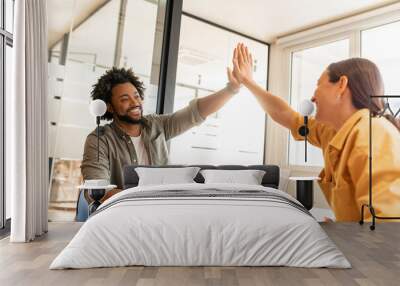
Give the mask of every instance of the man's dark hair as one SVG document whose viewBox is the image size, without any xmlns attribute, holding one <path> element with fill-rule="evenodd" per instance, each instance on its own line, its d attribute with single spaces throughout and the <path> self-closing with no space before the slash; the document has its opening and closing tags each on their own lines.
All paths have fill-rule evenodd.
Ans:
<svg viewBox="0 0 400 286">
<path fill-rule="evenodd" d="M 137 90 L 142 100 L 144 99 L 144 90 L 145 90 L 143 82 L 135 75 L 131 68 L 127 69 L 123 68 L 119 68 L 113 67 L 113 68 L 105 72 L 105 74 L 100 77 L 96 84 L 94 84 L 92 89 L 91 96 L 93 100 L 97 99 L 101 99 L 106 103 L 111 103 L 112 91 L 113 87 L 119 84 L 127 83 L 131 83 Z M 108 111 L 100 118 L 106 120 L 113 120 L 113 115 Z"/>
</svg>

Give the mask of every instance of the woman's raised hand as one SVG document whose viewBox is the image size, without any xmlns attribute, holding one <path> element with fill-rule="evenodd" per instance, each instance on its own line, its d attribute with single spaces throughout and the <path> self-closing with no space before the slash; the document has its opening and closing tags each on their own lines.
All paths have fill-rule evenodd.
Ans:
<svg viewBox="0 0 400 286">
<path fill-rule="evenodd" d="M 232 58 L 233 64 L 233 74 L 236 79 L 241 83 L 245 84 L 251 82 L 253 79 L 253 61 L 252 56 L 248 49 L 244 44 L 241 43 L 240 42 L 234 50 L 233 59 Z"/>
</svg>

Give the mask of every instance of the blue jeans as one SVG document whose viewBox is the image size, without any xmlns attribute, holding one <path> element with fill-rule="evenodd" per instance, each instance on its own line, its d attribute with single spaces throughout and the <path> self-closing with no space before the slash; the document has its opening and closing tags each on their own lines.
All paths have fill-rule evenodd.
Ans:
<svg viewBox="0 0 400 286">
<path fill-rule="evenodd" d="M 81 190 L 79 194 L 77 205 L 76 213 L 76 217 L 75 220 L 79 222 L 84 222 L 87 220 L 88 216 L 88 203 L 84 195 L 84 191 Z"/>
</svg>

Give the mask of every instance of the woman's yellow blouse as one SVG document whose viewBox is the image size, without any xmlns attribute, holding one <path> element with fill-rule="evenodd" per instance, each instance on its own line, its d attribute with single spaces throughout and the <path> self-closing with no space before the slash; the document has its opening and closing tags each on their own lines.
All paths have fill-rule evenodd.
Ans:
<svg viewBox="0 0 400 286">
<path fill-rule="evenodd" d="M 361 109 L 351 116 L 337 132 L 330 126 L 318 122 L 313 118 L 309 118 L 309 132 L 308 139 L 310 143 L 318 147 L 322 148 L 324 160 L 324 168 L 320 174 L 320 186 L 338 221 L 360 221 L 360 211 L 362 204 L 368 204 L 369 198 L 369 109 Z M 384 118 L 372 118 L 372 204 L 377 216 L 393 216 L 400 217 L 400 133 L 394 125 Z M 303 125 L 304 119 L 300 114 L 295 113 L 296 121 L 290 130 L 296 140 L 305 140 L 298 132 L 298 129 Z M 366 207 L 364 217 L 368 220 L 372 217 Z"/>
</svg>

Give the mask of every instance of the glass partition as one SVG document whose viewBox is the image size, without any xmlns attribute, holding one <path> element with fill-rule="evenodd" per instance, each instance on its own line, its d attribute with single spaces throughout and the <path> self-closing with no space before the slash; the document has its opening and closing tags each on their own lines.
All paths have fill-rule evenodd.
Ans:
<svg viewBox="0 0 400 286">
<path fill-rule="evenodd" d="M 201 125 L 172 140 L 170 150 L 170 164 L 262 164 L 264 159 L 265 114 L 254 97 L 246 88 L 242 88 L 220 111 L 208 117 L 206 121 Z M 246 44 L 253 53 L 254 61 L 254 77 L 259 84 L 266 87 L 268 60 L 268 45 L 258 42 L 190 17 L 183 15 L 182 17 L 176 83 L 176 91 L 174 101 L 174 111 L 186 106 L 190 100 L 208 95 L 225 87 L 228 82 L 226 68 L 232 65 L 232 58 L 233 50 L 237 43 L 242 42 Z"/>
<path fill-rule="evenodd" d="M 74 220 L 78 192 L 77 186 L 82 182 L 80 167 L 84 145 L 87 135 L 95 129 L 95 119 L 89 113 L 90 96 L 93 85 L 106 70 L 114 66 L 121 67 L 131 67 L 136 74 L 144 81 L 146 87 L 144 109 L 144 114 L 156 111 L 157 93 L 157 85 L 150 83 L 157 17 L 158 1 L 133 0 L 89 1 L 77 1 L 67 0 L 58 4 L 64 7 L 62 14 L 59 7 L 50 1 L 48 6 L 49 22 L 49 153 L 49 161 L 51 165 L 49 216 L 50 220 Z"/>
</svg>

